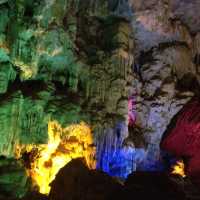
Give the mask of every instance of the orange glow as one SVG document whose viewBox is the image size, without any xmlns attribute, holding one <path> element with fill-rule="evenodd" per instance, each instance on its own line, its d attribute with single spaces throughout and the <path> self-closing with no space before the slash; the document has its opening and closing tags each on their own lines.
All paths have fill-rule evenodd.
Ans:
<svg viewBox="0 0 200 200">
<path fill-rule="evenodd" d="M 60 168 L 64 167 L 67 163 L 76 158 L 81 157 L 85 158 L 88 167 L 92 169 L 96 167 L 95 156 L 95 149 L 93 145 L 93 140 L 91 132 L 89 126 L 82 122 L 79 124 L 75 124 L 62 128 L 60 124 L 56 121 L 52 121 L 48 123 L 48 136 L 49 136 L 47 144 L 39 145 L 18 145 L 16 148 L 16 155 L 19 159 L 24 152 L 34 152 L 37 148 L 37 156 L 34 157 L 33 161 L 31 161 L 30 166 L 27 170 L 27 174 L 32 178 L 34 184 L 39 187 L 39 192 L 43 194 L 47 194 L 50 192 L 50 188 L 49 184 L 53 181 Z"/>
<path fill-rule="evenodd" d="M 185 174 L 184 168 L 184 164 L 183 161 L 177 161 L 176 164 L 172 167 L 173 171 L 172 169 L 172 174 L 177 174 L 183 177 L 187 176 Z"/>
</svg>

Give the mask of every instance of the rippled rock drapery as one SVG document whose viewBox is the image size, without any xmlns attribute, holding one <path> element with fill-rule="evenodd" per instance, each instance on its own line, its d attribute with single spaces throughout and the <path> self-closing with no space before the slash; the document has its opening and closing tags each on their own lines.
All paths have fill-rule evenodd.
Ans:
<svg viewBox="0 0 200 200">
<path fill-rule="evenodd" d="M 128 174 L 135 170 L 135 154 L 136 154 L 134 146 L 128 145 L 124 145 L 124 141 L 127 136 L 123 134 L 128 132 L 126 124 L 117 124 L 116 128 L 114 129 L 108 129 L 103 132 L 104 137 L 100 138 L 101 143 L 100 141 L 98 144 L 97 149 L 97 156 L 98 160 L 97 164 L 97 168 L 102 170 L 113 176 L 124 178 L 125 178 L 129 175 Z"/>
</svg>

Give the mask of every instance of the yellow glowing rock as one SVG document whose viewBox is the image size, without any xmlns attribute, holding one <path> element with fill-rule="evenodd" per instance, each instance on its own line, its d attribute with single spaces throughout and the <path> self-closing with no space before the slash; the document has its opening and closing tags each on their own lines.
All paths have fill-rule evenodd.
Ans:
<svg viewBox="0 0 200 200">
<path fill-rule="evenodd" d="M 183 161 L 177 161 L 176 164 L 171 168 L 173 168 L 172 173 L 173 174 L 177 174 L 182 176 L 183 177 L 187 176 L 185 174 L 184 168 L 184 164 Z"/>
<path fill-rule="evenodd" d="M 76 158 L 81 157 L 85 158 L 87 164 L 89 168 L 96 168 L 95 155 L 95 149 L 93 145 L 93 140 L 90 128 L 89 126 L 82 122 L 79 124 L 74 124 L 64 128 L 61 127 L 59 123 L 55 121 L 48 122 L 48 144 L 41 145 L 35 146 L 37 145 L 18 145 L 16 148 L 16 157 L 19 158 L 24 151 L 29 152 L 37 148 L 38 152 L 39 152 L 35 159 L 31 163 L 31 168 L 26 170 L 28 174 L 32 179 L 34 184 L 39 187 L 39 192 L 43 194 L 48 194 L 50 190 L 49 184 L 53 181 L 60 168 L 64 167 L 67 163 Z"/>
</svg>

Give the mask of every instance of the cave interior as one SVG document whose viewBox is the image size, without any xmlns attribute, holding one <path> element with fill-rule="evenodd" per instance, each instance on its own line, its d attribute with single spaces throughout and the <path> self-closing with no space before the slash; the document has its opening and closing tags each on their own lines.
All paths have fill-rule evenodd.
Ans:
<svg viewBox="0 0 200 200">
<path fill-rule="evenodd" d="M 0 200 L 144 200 L 148 199 L 177 200 L 200 200 L 200 12 L 200 0 L 35 0 L 0 0 Z"/>
</svg>

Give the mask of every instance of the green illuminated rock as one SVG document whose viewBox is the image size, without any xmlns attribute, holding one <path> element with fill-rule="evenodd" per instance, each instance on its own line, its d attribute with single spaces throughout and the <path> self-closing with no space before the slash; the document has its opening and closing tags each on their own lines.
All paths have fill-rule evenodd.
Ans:
<svg viewBox="0 0 200 200">
<path fill-rule="evenodd" d="M 103 0 L 95 1 L 89 0 L 85 1 L 75 0 L 63 0 L 33 1 L 18 0 L 14 1 L 0 1 L 0 156 L 4 156 L 5 160 L 11 159 L 15 160 L 15 146 L 18 144 L 39 144 L 46 143 L 48 138 L 47 133 L 48 120 L 57 120 L 63 125 L 84 121 L 90 124 L 94 129 L 94 138 L 97 134 L 96 129 L 101 124 L 101 129 L 109 125 L 111 128 L 117 120 L 121 119 L 125 120 L 127 115 L 127 100 L 132 79 L 131 72 L 131 67 L 133 59 L 130 53 L 133 49 L 132 39 L 130 37 L 132 33 L 128 22 L 121 18 L 111 16 L 108 8 L 107 1 Z M 23 196 L 26 190 L 28 181 L 25 173 L 18 169 L 17 165 L 14 165 L 12 173 L 10 170 L 0 173 L 0 185 L 2 185 L 3 191 L 11 196 Z M 0 165 L 5 161 L 0 160 Z"/>
<path fill-rule="evenodd" d="M 0 193 L 1 191 L 0 197 L 1 197 L 5 196 L 7 199 L 10 198 L 20 198 L 24 196 L 27 192 L 30 187 L 30 181 L 28 177 L 27 179 L 26 173 L 23 166 L 19 166 L 21 165 L 13 159 L 10 159 L 0 158 L 0 172 L 1 170 L 0 179 Z"/>
</svg>

